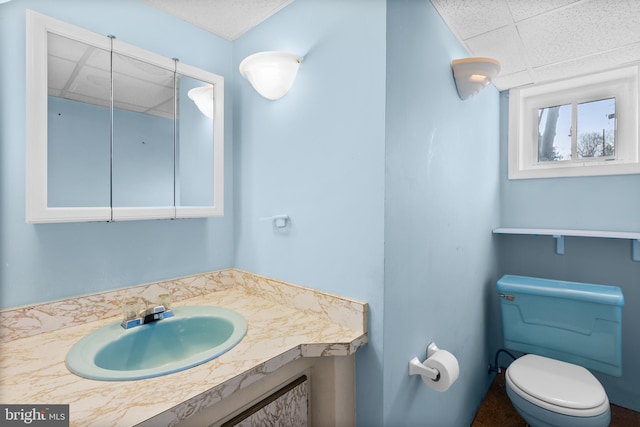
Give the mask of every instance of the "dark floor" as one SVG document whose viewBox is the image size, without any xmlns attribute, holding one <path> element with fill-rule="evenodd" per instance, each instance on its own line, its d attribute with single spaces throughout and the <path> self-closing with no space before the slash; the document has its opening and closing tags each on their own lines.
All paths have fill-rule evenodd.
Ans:
<svg viewBox="0 0 640 427">
<path fill-rule="evenodd" d="M 472 427 L 526 427 L 527 425 L 512 406 L 505 389 L 504 370 L 503 373 L 497 375 L 478 412 L 472 424 Z M 640 426 L 640 413 L 611 404 L 611 420 L 610 427 L 623 427 Z"/>
</svg>

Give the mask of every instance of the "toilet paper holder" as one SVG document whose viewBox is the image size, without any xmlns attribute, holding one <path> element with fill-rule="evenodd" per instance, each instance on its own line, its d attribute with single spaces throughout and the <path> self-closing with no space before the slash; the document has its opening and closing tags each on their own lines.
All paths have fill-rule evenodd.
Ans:
<svg viewBox="0 0 640 427">
<path fill-rule="evenodd" d="M 414 357 L 409 363 L 409 376 L 416 375 L 425 376 L 436 382 L 440 380 L 440 372 L 436 369 L 426 366 L 417 358 L 419 357 Z M 440 350 L 434 342 L 431 342 L 428 346 L 426 351 L 427 359 Z"/>
</svg>

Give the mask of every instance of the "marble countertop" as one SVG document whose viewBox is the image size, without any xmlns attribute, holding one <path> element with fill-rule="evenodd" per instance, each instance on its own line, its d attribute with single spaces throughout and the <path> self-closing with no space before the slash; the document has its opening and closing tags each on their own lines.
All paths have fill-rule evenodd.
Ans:
<svg viewBox="0 0 640 427">
<path fill-rule="evenodd" d="M 7 404 L 69 404 L 71 426 L 99 425 L 103 426 L 170 425 L 221 400 L 246 385 L 301 357 L 350 355 L 367 342 L 366 323 L 367 304 L 235 270 L 229 270 L 234 283 L 219 287 L 204 286 L 205 293 L 173 302 L 173 306 L 212 305 L 233 309 L 243 315 L 249 324 L 247 334 L 237 346 L 214 360 L 181 372 L 149 379 L 130 381 L 98 381 L 81 378 L 69 372 L 64 363 L 66 353 L 77 340 L 94 330 L 113 322 L 119 322 L 119 315 L 31 335 L 21 332 L 18 339 L 4 339 L 0 346 L 0 402 Z M 24 331 L 26 323 L 42 323 L 47 316 L 45 308 L 33 308 L 1 312 L 2 328 Z M 59 302 L 61 308 L 69 302 Z"/>
</svg>

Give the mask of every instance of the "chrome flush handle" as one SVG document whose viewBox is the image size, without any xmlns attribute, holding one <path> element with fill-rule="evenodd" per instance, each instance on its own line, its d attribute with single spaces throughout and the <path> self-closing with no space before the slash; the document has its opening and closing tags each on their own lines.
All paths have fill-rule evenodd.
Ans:
<svg viewBox="0 0 640 427">
<path fill-rule="evenodd" d="M 509 301 L 513 301 L 515 300 L 515 296 L 508 294 L 500 293 L 499 296 L 501 298 L 503 298 Z"/>
</svg>

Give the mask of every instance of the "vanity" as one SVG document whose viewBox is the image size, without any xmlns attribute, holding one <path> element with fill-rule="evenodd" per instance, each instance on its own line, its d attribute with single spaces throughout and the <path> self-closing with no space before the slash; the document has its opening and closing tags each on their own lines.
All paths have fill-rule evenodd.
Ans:
<svg viewBox="0 0 640 427">
<path fill-rule="evenodd" d="M 65 300 L 0 311 L 2 330 L 0 349 L 0 401 L 9 404 L 70 404 L 70 426 L 169 426 L 232 425 L 258 407 L 264 407 L 274 399 L 284 399 L 288 402 L 300 401 L 303 406 L 295 411 L 309 417 L 311 425 L 355 425 L 355 352 L 367 343 L 367 304 L 235 269 L 228 269 Z M 247 320 L 247 334 L 234 348 L 209 362 L 173 374 L 132 381 L 101 381 L 85 379 L 71 373 L 65 365 L 65 357 L 74 343 L 96 329 L 121 320 L 122 302 L 137 297 L 151 296 L 171 292 L 174 307 L 189 306 L 217 306 L 237 311 Z"/>
</svg>

